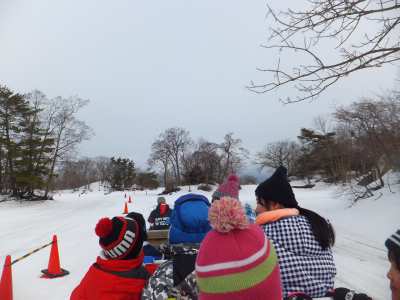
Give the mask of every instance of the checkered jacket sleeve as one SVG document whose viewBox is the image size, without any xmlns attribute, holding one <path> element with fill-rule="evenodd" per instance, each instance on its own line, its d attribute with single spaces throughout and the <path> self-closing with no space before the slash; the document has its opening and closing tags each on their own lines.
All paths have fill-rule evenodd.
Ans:
<svg viewBox="0 0 400 300">
<path fill-rule="evenodd" d="M 331 249 L 323 249 L 316 240 L 312 232 L 310 222 L 303 216 L 294 216 L 279 220 L 275 222 L 263 225 L 264 230 L 267 236 L 273 243 L 278 254 L 284 297 L 285 297 L 291 292 L 303 292 L 313 297 L 323 297 L 334 285 L 334 278 L 336 274 L 336 270 Z"/>
</svg>

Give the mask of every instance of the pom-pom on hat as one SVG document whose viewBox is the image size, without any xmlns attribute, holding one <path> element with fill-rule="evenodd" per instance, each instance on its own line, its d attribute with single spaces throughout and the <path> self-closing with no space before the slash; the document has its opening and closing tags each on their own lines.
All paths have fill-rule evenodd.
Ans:
<svg viewBox="0 0 400 300">
<path fill-rule="evenodd" d="M 223 197 L 230 197 L 235 199 L 239 199 L 239 192 L 240 180 L 238 176 L 234 174 L 230 174 L 232 175 L 229 175 L 226 181 L 219 186 L 212 196 L 213 199 L 219 199 Z"/>
<path fill-rule="evenodd" d="M 212 204 L 209 213 L 209 219 L 213 230 L 208 233 L 201 244 L 196 262 L 196 275 L 200 293 L 199 299 L 208 300 L 225 299 L 234 300 L 238 299 L 251 300 L 282 300 L 282 289 L 277 255 L 272 244 L 258 225 L 248 223 L 244 210 L 239 202 L 228 198 L 223 198 Z"/>
<path fill-rule="evenodd" d="M 142 248 L 144 236 L 142 226 L 135 219 L 126 217 L 115 217 L 111 219 L 107 218 L 103 218 L 99 220 L 95 228 L 95 232 L 99 239 L 99 243 L 106 257 L 112 259 L 132 259 L 138 257 Z"/>
<path fill-rule="evenodd" d="M 268 201 L 271 201 L 282 204 L 285 208 L 297 208 L 298 204 L 287 177 L 287 169 L 282 166 L 276 169 L 276 170 L 272 176 L 260 184 L 258 186 L 255 191 L 256 197 L 261 198 Z"/>
<path fill-rule="evenodd" d="M 99 238 L 103 238 L 105 237 L 111 233 L 113 226 L 112 221 L 108 218 L 103 218 L 101 219 L 100 219 L 96 226 L 95 231 L 97 236 L 101 237 Z"/>
<path fill-rule="evenodd" d="M 209 212 L 209 220 L 211 224 L 212 228 L 221 233 L 227 233 L 235 229 L 244 229 L 248 227 L 248 220 L 239 201 L 235 199 L 227 197 L 223 197 L 220 202 L 220 203 L 213 205 Z"/>
</svg>

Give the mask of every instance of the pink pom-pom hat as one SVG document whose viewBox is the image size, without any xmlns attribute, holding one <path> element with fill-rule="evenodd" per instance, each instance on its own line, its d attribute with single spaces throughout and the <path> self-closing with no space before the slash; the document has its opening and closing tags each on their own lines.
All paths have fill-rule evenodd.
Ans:
<svg viewBox="0 0 400 300">
<path fill-rule="evenodd" d="M 248 223 L 245 213 L 239 202 L 223 198 L 213 203 L 209 212 L 209 219 L 213 230 L 209 232 L 201 244 L 196 262 L 196 270 L 197 282 L 200 292 L 199 299 L 208 300 L 226 299 L 233 300 L 239 299 L 250 300 L 282 300 L 282 289 L 277 255 L 273 246 L 258 225 Z"/>
<path fill-rule="evenodd" d="M 239 199 L 239 192 L 240 180 L 238 176 L 234 174 L 230 174 L 232 175 L 229 175 L 226 181 L 221 184 L 213 194 L 212 197 L 214 199 L 219 199 L 223 197 L 230 197 L 235 199 Z"/>
</svg>

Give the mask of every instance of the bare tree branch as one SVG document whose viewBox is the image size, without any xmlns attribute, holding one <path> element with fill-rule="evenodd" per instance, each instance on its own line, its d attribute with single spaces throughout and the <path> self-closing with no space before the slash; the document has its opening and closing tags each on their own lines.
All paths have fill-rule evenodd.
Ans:
<svg viewBox="0 0 400 300">
<path fill-rule="evenodd" d="M 272 28 L 268 44 L 261 46 L 270 51 L 279 50 L 279 57 L 275 66 L 271 68 L 258 68 L 257 70 L 271 74 L 272 80 L 262 83 L 251 82 L 248 87 L 252 92 L 263 93 L 278 89 L 284 86 L 293 87 L 298 91 L 298 96 L 281 101 L 291 103 L 316 98 L 334 84 L 345 77 L 355 72 L 366 69 L 379 67 L 400 61 L 400 3 L 396 0 L 306 0 L 311 6 L 303 11 L 296 11 L 289 9 L 284 12 L 277 12 L 268 6 L 268 15 L 271 16 L 276 25 Z M 333 63 L 325 57 L 318 48 L 325 39 L 338 41 L 333 50 L 340 57 Z M 299 56 L 298 62 L 306 62 L 293 66 L 285 67 L 283 63 L 287 54 Z"/>
</svg>

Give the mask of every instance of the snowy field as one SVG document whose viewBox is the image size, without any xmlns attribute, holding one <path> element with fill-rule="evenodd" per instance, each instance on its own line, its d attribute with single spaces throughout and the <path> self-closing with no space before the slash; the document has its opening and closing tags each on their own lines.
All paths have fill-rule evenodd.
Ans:
<svg viewBox="0 0 400 300">
<path fill-rule="evenodd" d="M 63 300 L 68 299 L 71 292 L 81 279 L 99 252 L 98 240 L 93 230 L 98 219 L 104 216 L 111 217 L 122 213 L 124 204 L 124 193 L 118 192 L 105 195 L 97 186 L 93 186 L 93 191 L 82 195 L 77 192 L 66 191 L 55 195 L 55 201 L 28 203 L 9 201 L 0 203 L 0 262 L 2 266 L 7 253 L 15 259 L 51 240 L 52 234 L 57 234 L 62 267 L 71 272 L 68 276 L 52 280 L 40 278 L 40 270 L 47 267 L 50 248 L 41 251 L 13 265 L 13 280 L 14 300 L 41 299 Z M 336 229 L 337 241 L 334 251 L 338 271 L 337 286 L 343 286 L 367 293 L 375 299 L 384 300 L 391 298 L 386 277 L 388 266 L 384 244 L 385 239 L 400 226 L 399 214 L 400 210 L 400 186 L 391 186 L 392 191 L 384 190 L 382 196 L 360 201 L 356 205 L 349 207 L 350 202 L 343 196 L 339 197 L 337 188 L 320 185 L 313 189 L 295 189 L 296 196 L 301 206 L 315 210 L 330 220 Z M 146 218 L 155 204 L 158 190 L 149 192 L 130 192 L 134 202 L 129 205 L 129 210 L 141 212 Z M 255 186 L 244 186 L 240 192 L 241 201 L 255 206 L 254 192 Z M 186 187 L 182 192 L 166 197 L 171 207 L 177 197 L 187 192 Z M 210 197 L 211 193 L 193 191 Z"/>
</svg>

